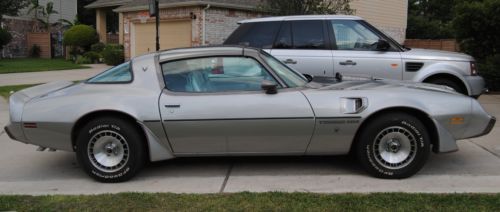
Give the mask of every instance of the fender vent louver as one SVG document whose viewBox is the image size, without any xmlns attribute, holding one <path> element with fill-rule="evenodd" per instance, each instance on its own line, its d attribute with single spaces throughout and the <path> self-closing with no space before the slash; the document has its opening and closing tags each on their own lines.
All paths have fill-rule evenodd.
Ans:
<svg viewBox="0 0 500 212">
<path fill-rule="evenodd" d="M 405 68 L 406 71 L 409 72 L 416 72 L 418 71 L 423 67 L 424 63 L 418 62 L 407 62 Z"/>
</svg>

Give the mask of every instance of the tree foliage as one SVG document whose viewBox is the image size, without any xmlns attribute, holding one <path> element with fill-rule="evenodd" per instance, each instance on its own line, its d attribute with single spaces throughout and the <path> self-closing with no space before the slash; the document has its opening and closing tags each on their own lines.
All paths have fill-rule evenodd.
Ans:
<svg viewBox="0 0 500 212">
<path fill-rule="evenodd" d="M 261 9 L 274 15 L 296 15 L 319 14 L 352 14 L 355 12 L 350 7 L 351 0 L 267 0 L 261 7 Z"/>
<path fill-rule="evenodd" d="M 2 28 L 0 28 L 0 50 L 3 49 L 3 45 L 4 46 L 10 42 L 12 38 L 11 34 L 6 30 Z"/>
<path fill-rule="evenodd" d="M 461 4 L 457 5 L 455 9 L 456 15 L 452 23 L 453 28 L 455 32 L 457 40 L 460 42 L 463 50 L 479 59 L 483 59 L 488 56 L 500 53 L 500 1 L 496 0 L 485 0 L 481 1 L 465 2 Z"/>
<path fill-rule="evenodd" d="M 460 4 L 455 7 L 455 13 L 456 15 L 452 22 L 452 25 L 462 50 L 476 58 L 479 62 L 479 69 L 480 73 L 485 79 L 490 90 L 500 90 L 500 4 L 500 0 L 483 0 L 481 1 L 468 1 Z"/>
<path fill-rule="evenodd" d="M 29 4 L 28 0 L 0 0 L 0 22 L 2 19 L 3 15 L 16 16 L 18 15 L 20 9 L 22 9 L 29 5 Z"/>
<path fill-rule="evenodd" d="M 465 0 L 410 0 L 408 8 L 408 17 L 407 38 L 418 39 L 440 39 L 453 38 L 454 36 L 453 28 L 451 26 L 451 21 L 454 17 L 453 9 L 454 5 L 459 4 Z"/>
</svg>

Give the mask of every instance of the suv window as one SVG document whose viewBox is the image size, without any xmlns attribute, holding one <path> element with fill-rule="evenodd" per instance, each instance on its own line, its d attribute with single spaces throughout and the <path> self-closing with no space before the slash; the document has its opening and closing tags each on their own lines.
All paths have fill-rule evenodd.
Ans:
<svg viewBox="0 0 500 212">
<path fill-rule="evenodd" d="M 368 51 L 375 50 L 376 44 L 379 40 L 379 36 L 361 23 L 357 21 L 349 20 L 333 20 L 331 22 L 334 32 L 336 44 L 338 50 L 347 50 Z"/>
<path fill-rule="evenodd" d="M 294 48 L 301 49 L 325 49 L 325 43 L 323 27 L 323 21 L 319 20 L 306 20 L 304 21 L 294 21 L 292 26 L 293 40 L 293 44 Z"/>
<path fill-rule="evenodd" d="M 325 43 L 325 39 L 323 25 L 323 21 L 319 20 L 306 20 L 302 21 L 287 21 L 283 22 L 281 29 L 278 35 L 275 43 L 274 48 L 279 49 L 289 49 L 293 48 L 298 49 L 323 49 L 326 47 Z"/>
<path fill-rule="evenodd" d="M 169 62 L 162 64 L 162 70 L 167 90 L 178 92 L 201 93 L 223 92 L 232 91 L 262 91 L 261 84 L 263 80 L 268 80 L 278 84 L 274 78 L 269 74 L 262 65 L 252 58 L 244 57 L 208 57 L 206 58 L 199 58 L 182 60 Z"/>
<path fill-rule="evenodd" d="M 263 22 L 249 23 L 245 23 L 238 27 L 228 38 L 223 44 L 236 45 L 243 45 L 258 48 L 271 48 L 275 37 L 279 29 L 281 22 L 279 21 L 275 21 L 271 22 Z"/>
</svg>

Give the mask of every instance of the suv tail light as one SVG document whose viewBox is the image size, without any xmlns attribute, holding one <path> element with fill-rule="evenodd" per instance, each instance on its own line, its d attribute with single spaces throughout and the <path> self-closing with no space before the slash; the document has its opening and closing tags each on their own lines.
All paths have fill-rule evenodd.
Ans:
<svg viewBox="0 0 500 212">
<path fill-rule="evenodd" d="M 477 67 L 476 63 L 471 61 L 470 64 L 470 74 L 473 76 L 478 75 Z"/>
</svg>

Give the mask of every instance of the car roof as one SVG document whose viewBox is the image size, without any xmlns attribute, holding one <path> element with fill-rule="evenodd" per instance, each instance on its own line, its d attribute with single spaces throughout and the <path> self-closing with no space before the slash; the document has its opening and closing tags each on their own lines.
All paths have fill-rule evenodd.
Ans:
<svg viewBox="0 0 500 212">
<path fill-rule="evenodd" d="M 171 58 L 185 57 L 188 55 L 226 55 L 224 54 L 231 55 L 244 55 L 244 51 L 261 51 L 258 49 L 250 47 L 240 46 L 221 45 L 219 46 L 207 46 L 195 47 L 179 48 L 166 50 L 158 52 L 160 59 L 160 61 Z"/>
<path fill-rule="evenodd" d="M 363 19 L 357 16 L 345 15 L 299 15 L 297 16 L 287 16 L 269 17 L 261 18 L 251 19 L 240 21 L 237 23 L 241 23 L 262 22 L 281 21 L 300 20 L 320 20 L 331 19 L 352 20 L 361 20 Z"/>
</svg>

